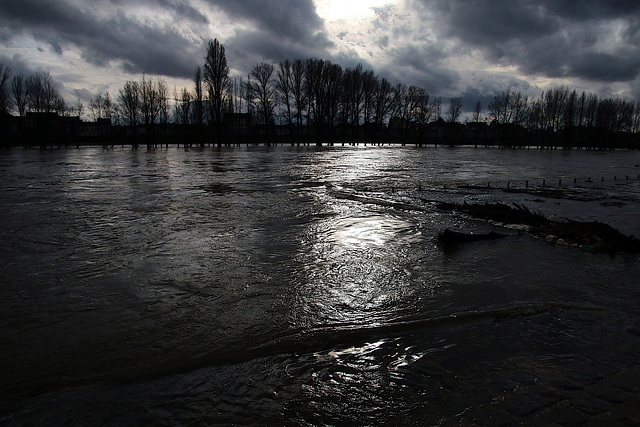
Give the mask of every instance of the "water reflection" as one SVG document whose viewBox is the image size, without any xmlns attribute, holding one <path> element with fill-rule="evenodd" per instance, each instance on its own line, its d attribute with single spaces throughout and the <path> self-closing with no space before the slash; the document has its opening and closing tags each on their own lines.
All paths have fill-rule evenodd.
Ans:
<svg viewBox="0 0 640 427">
<path fill-rule="evenodd" d="M 302 241 L 297 259 L 300 269 L 297 290 L 297 300 L 293 312 L 294 320 L 310 327 L 325 326 L 329 325 L 350 328 L 378 326 L 393 321 L 403 306 L 403 300 L 424 285 L 424 278 L 415 272 L 416 252 L 408 249 L 426 240 L 417 226 L 392 209 L 374 204 L 354 203 L 349 199 L 337 198 L 331 191 L 322 191 L 315 194 L 316 202 L 325 206 L 324 210 L 333 213 L 314 218 L 301 233 Z"/>
<path fill-rule="evenodd" d="M 374 215 L 369 217 L 360 217 L 346 218 L 336 221 L 333 225 L 334 229 L 328 233 L 328 239 L 335 239 L 338 245 L 356 248 L 373 248 L 384 245 L 398 239 L 398 233 L 410 227 L 409 223 L 395 219 L 378 215 Z"/>
<path fill-rule="evenodd" d="M 452 182 L 474 183 L 496 173 L 504 180 L 517 170 L 519 179 L 532 179 L 542 167 L 557 170 L 552 153 L 465 150 L 361 149 L 237 148 L 230 149 L 178 150 L 92 150 L 10 151 L 0 155 L 0 200 L 2 272 L 0 330 L 6 381 L 0 385 L 1 408 L 20 424 L 42 424 L 43 417 L 78 424 L 104 424 L 105 419 L 124 424 L 157 424 L 168 417 L 179 424 L 417 424 L 473 423 L 476 414 L 480 424 L 510 424 L 504 414 L 549 395 L 563 399 L 573 393 L 558 385 L 557 378 L 590 386 L 601 380 L 602 368 L 625 375 L 626 365 L 637 371 L 638 331 L 638 258 L 615 259 L 545 244 L 527 235 L 463 246 L 454 254 L 445 253 L 435 245 L 435 235 L 445 227 L 494 227 L 437 210 L 423 199 L 461 198 L 495 200 L 505 196 L 501 191 L 449 189 Z M 623 214 L 622 207 L 606 207 L 596 198 L 578 205 L 579 212 L 594 212 L 594 207 Z M 637 191 L 630 188 L 625 210 L 637 212 Z M 567 209 L 566 199 L 534 202 Z M 573 153 L 578 163 L 591 159 L 586 153 Z M 532 202 L 529 195 L 518 195 L 520 201 Z"/>
</svg>

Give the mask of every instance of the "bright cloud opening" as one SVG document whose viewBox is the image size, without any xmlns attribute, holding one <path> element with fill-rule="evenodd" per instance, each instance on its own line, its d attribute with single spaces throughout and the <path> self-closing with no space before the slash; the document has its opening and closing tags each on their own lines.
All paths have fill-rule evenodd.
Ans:
<svg viewBox="0 0 640 427">
<path fill-rule="evenodd" d="M 350 20 L 356 20 L 369 17 L 375 14 L 371 8 L 383 6 L 393 2 L 389 0 L 316 0 L 316 13 L 322 18 L 327 21 Z"/>
</svg>

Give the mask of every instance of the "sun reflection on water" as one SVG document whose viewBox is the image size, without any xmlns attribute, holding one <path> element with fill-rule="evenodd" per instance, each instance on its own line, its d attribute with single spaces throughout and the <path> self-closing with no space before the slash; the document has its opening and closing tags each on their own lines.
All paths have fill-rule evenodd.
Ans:
<svg viewBox="0 0 640 427">
<path fill-rule="evenodd" d="M 406 263 L 411 262 L 402 255 L 407 247 L 422 238 L 416 230 L 414 225 L 398 217 L 381 213 L 354 212 L 351 216 L 348 209 L 338 217 L 321 218 L 310 227 L 301 261 L 301 285 L 299 289 L 298 302 L 294 316 L 297 325 L 322 326 L 332 325 L 349 328 L 358 327 L 375 327 L 392 321 L 401 301 L 412 291 L 412 278 Z M 350 201 L 344 201 L 348 206 Z"/>
<path fill-rule="evenodd" d="M 395 237 L 397 229 L 407 227 L 406 223 L 381 216 L 372 216 L 370 217 L 360 217 L 346 218 L 339 221 L 335 224 L 335 236 L 338 243 L 345 246 L 358 247 L 382 246 Z"/>
</svg>

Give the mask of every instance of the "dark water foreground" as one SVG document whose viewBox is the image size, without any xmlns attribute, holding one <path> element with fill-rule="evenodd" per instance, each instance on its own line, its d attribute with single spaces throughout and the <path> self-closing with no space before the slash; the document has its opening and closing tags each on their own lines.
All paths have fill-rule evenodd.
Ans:
<svg viewBox="0 0 640 427">
<path fill-rule="evenodd" d="M 587 253 L 569 246 L 548 244 L 532 236 L 437 209 L 437 201 L 516 201 L 548 215 L 606 222 L 625 233 L 640 236 L 640 212 L 639 153 L 554 152 L 458 149 L 244 147 L 187 151 L 173 147 L 161 150 L 15 150 L 0 152 L 0 365 L 0 425 L 109 424 L 198 425 L 213 424 L 332 425 L 357 424 L 431 425 L 590 425 L 632 425 L 640 423 L 640 262 L 639 255 Z M 437 244 L 436 235 L 445 228 L 467 231 L 509 233 L 505 239 L 475 242 L 444 249 Z M 544 181 L 565 183 L 554 192 L 505 192 L 501 190 Z"/>
</svg>

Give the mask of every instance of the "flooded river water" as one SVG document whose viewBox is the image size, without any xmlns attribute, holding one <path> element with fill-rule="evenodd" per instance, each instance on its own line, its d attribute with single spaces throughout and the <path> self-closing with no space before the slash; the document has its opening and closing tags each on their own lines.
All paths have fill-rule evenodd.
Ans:
<svg viewBox="0 0 640 427">
<path fill-rule="evenodd" d="M 288 425 L 394 424 L 407 425 L 586 424 L 590 422 L 640 423 L 640 255 L 589 253 L 567 245 L 550 245 L 535 237 L 437 208 L 436 202 L 513 201 L 550 216 L 604 222 L 627 234 L 640 235 L 640 152 L 608 152 L 386 147 L 242 147 L 171 148 L 158 149 L 100 148 L 33 150 L 12 149 L 0 152 L 0 365 L 0 424 L 155 425 L 255 424 Z M 435 237 L 443 229 L 510 233 L 505 239 L 469 243 L 442 250 Z"/>
</svg>

